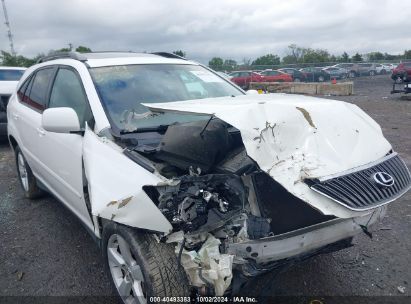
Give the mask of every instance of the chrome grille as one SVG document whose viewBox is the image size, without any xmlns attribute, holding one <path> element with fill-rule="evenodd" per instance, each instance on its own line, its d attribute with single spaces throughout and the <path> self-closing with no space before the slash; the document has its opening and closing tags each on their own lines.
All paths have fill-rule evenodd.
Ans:
<svg viewBox="0 0 411 304">
<path fill-rule="evenodd" d="M 307 181 L 311 189 L 330 198 L 340 204 L 352 210 L 360 211 L 374 208 L 390 202 L 398 198 L 407 192 L 411 187 L 411 176 L 409 171 L 405 164 L 396 153 L 392 153 L 376 164 L 374 163 L 370 166 L 358 168 L 358 170 L 348 172 L 342 175 Z M 384 172 L 389 174 L 395 180 L 392 186 L 384 186 L 376 182 L 374 175 L 378 172 Z"/>
</svg>

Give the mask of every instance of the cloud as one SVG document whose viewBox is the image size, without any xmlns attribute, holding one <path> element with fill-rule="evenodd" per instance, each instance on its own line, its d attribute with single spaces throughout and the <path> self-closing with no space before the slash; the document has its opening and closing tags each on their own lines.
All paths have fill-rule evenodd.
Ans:
<svg viewBox="0 0 411 304">
<path fill-rule="evenodd" d="M 275 1 L 251 0 L 176 0 L 172 1 L 164 0 L 69 0 L 6 0 L 15 43 L 16 50 L 23 55 L 30 56 L 53 49 L 64 47 L 69 43 L 88 46 L 94 50 L 170 51 L 181 49 L 187 52 L 189 58 L 205 62 L 212 56 L 237 59 L 252 58 L 269 53 L 283 55 L 288 45 L 294 43 L 306 47 L 325 48 L 334 54 L 376 51 L 399 53 L 411 47 L 411 39 L 408 32 L 411 27 L 411 20 L 407 14 L 411 9 L 411 2 L 403 2 L 398 10 L 398 1 L 388 0 L 361 1 L 357 0 L 336 1 L 322 0 L 281 0 Z M 1 23 L 0 30 L 4 35 L 0 42 L 0 49 L 9 50 L 5 26 Z"/>
</svg>

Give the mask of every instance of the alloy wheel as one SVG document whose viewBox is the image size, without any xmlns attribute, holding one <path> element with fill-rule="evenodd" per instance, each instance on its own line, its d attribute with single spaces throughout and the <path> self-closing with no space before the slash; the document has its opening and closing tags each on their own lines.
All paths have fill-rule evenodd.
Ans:
<svg viewBox="0 0 411 304">
<path fill-rule="evenodd" d="M 107 250 L 108 262 L 113 281 L 124 303 L 147 303 L 144 279 L 141 269 L 131 251 L 130 246 L 124 238 L 117 234 L 113 234 L 109 239 L 107 246 Z"/>
<path fill-rule="evenodd" d="M 17 157 L 18 159 L 18 167 L 20 179 L 23 187 L 26 192 L 29 191 L 29 183 L 27 169 L 26 167 L 26 163 L 23 156 L 21 152 L 19 152 Z"/>
</svg>

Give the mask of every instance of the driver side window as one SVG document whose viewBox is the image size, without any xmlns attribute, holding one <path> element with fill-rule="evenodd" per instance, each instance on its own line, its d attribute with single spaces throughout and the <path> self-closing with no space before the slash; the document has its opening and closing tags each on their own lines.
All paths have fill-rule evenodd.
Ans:
<svg viewBox="0 0 411 304">
<path fill-rule="evenodd" d="M 91 110 L 89 106 L 88 101 L 81 83 L 79 78 L 73 70 L 65 68 L 60 68 L 57 73 L 53 86 L 50 97 L 49 108 L 65 107 L 69 107 L 75 110 L 78 116 L 81 128 L 85 127 L 86 120 L 90 126 L 93 122 L 93 118 Z"/>
</svg>

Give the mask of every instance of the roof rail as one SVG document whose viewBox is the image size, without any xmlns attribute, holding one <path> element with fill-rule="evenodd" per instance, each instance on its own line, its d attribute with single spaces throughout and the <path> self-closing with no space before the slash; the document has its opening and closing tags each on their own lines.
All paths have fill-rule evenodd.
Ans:
<svg viewBox="0 0 411 304">
<path fill-rule="evenodd" d="M 184 57 L 180 56 L 173 53 L 163 52 L 154 52 L 150 54 L 156 55 L 167 58 L 173 58 L 177 59 L 188 60 Z"/>
<path fill-rule="evenodd" d="M 41 63 L 52 60 L 68 58 L 84 62 L 85 61 L 87 61 L 87 58 L 80 53 L 76 52 L 55 52 L 55 53 L 45 56 L 41 58 L 37 61 L 37 63 Z"/>
</svg>

